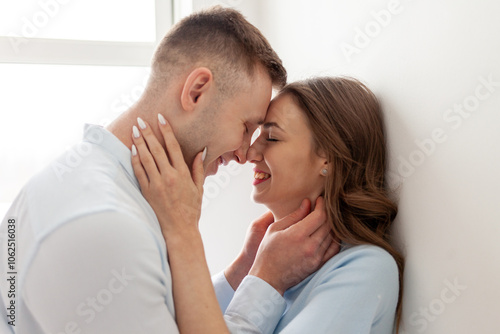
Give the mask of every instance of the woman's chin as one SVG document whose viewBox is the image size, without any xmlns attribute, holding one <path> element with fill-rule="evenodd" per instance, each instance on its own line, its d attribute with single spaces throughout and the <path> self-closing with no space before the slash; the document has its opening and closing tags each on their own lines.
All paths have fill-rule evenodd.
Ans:
<svg viewBox="0 0 500 334">
<path fill-rule="evenodd" d="M 261 194 L 255 191 L 255 188 L 254 191 L 252 193 L 252 199 L 255 203 L 262 204 L 267 206 L 267 203 L 270 201 L 267 201 L 265 197 Z"/>
<path fill-rule="evenodd" d="M 259 195 L 255 193 L 255 190 L 252 194 L 252 198 L 253 202 L 261 204 L 265 204 L 261 202 Z"/>
</svg>

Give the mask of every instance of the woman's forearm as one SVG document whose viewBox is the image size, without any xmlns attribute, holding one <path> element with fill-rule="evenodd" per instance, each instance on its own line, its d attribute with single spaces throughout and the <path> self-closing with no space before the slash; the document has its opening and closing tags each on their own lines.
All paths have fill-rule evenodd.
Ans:
<svg viewBox="0 0 500 334">
<path fill-rule="evenodd" d="M 173 290 L 177 323 L 181 334 L 215 333 L 213 334 L 230 333 L 226 325 L 214 291 L 208 267 L 206 262 L 202 239 L 200 233 L 197 229 L 187 228 L 180 233 L 170 233 L 166 237 L 170 265 L 172 274 Z"/>
</svg>

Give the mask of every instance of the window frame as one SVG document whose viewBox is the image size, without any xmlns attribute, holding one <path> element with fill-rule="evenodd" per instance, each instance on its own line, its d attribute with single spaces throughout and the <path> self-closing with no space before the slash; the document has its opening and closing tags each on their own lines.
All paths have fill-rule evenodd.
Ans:
<svg viewBox="0 0 500 334">
<path fill-rule="evenodd" d="M 151 43 L 143 42 L 86 41 L 80 40 L 31 38 L 19 37 L 21 40 L 13 41 L 16 37 L 0 36 L 0 63 L 48 64 L 75 65 L 131 66 L 149 66 L 154 50 L 173 23 L 176 8 L 180 8 L 180 0 L 155 0 L 155 21 L 156 41 Z M 23 49 L 21 53 L 13 47 L 12 42 L 17 42 Z"/>
</svg>

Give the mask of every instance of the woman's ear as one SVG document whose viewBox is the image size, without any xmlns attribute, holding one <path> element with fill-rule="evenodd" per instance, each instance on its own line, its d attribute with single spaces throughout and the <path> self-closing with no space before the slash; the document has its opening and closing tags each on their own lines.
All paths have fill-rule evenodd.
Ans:
<svg viewBox="0 0 500 334">
<path fill-rule="evenodd" d="M 324 160 L 323 164 L 320 170 L 320 174 L 323 176 L 327 176 L 329 172 L 329 164 L 327 160 Z"/>
<path fill-rule="evenodd" d="M 187 77 L 184 83 L 181 94 L 181 105 L 184 111 L 193 111 L 203 98 L 209 90 L 213 84 L 213 76 L 211 71 L 207 68 L 203 67 L 200 67 L 193 70 Z"/>
</svg>

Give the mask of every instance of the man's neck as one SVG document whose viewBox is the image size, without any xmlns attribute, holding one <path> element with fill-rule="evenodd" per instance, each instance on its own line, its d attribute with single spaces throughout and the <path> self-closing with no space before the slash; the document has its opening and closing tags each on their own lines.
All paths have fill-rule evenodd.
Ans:
<svg viewBox="0 0 500 334">
<path fill-rule="evenodd" d="M 119 139 L 127 148 L 131 149 L 133 143 L 132 138 L 132 128 L 135 124 L 138 128 L 137 117 L 141 117 L 150 126 L 161 145 L 165 148 L 165 143 L 159 129 L 158 124 L 157 116 L 153 117 L 151 112 L 146 112 L 142 109 L 140 105 L 135 105 L 130 108 L 122 114 L 111 123 L 105 128 L 109 131 Z"/>
</svg>

